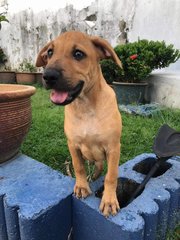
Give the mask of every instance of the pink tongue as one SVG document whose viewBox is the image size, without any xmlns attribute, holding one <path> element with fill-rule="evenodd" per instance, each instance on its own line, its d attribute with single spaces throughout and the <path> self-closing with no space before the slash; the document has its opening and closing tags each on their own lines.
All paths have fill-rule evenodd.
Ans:
<svg viewBox="0 0 180 240">
<path fill-rule="evenodd" d="M 68 97 L 68 92 L 59 92 L 61 91 L 52 90 L 51 95 L 50 93 L 50 98 L 52 102 L 56 104 L 60 104 L 64 102 Z"/>
</svg>

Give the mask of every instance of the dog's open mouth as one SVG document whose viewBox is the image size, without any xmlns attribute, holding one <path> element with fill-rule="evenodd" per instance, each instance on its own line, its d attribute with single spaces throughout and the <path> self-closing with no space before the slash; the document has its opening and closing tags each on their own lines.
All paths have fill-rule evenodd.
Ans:
<svg viewBox="0 0 180 240">
<path fill-rule="evenodd" d="M 50 98 L 53 103 L 58 105 L 62 105 L 62 106 L 66 105 L 70 103 L 80 94 L 84 84 L 84 81 L 80 81 L 73 89 L 66 91 L 54 89 L 51 91 Z"/>
</svg>

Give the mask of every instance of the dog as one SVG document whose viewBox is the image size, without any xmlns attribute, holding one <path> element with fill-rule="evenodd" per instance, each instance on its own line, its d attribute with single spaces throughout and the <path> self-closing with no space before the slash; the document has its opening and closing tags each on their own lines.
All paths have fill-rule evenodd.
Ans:
<svg viewBox="0 0 180 240">
<path fill-rule="evenodd" d="M 67 140 L 68 146 L 72 159 L 73 166 L 76 178 L 76 182 L 74 188 L 74 193 L 77 198 L 85 198 L 92 193 L 88 182 L 85 167 L 85 160 L 95 163 L 95 171 L 93 177 L 95 179 L 99 177 L 103 169 L 103 164 L 106 159 L 107 163 L 107 172 L 104 182 L 104 190 L 100 205 L 100 210 L 104 216 L 116 215 L 120 208 L 116 193 L 119 161 L 120 157 L 120 141 L 122 126 L 121 116 L 118 107 L 115 94 L 113 90 L 106 82 L 102 74 L 99 62 L 103 59 L 110 58 L 118 65 L 122 68 L 121 62 L 111 46 L 106 40 L 96 36 L 90 36 L 84 33 L 75 31 L 70 31 L 62 34 L 52 41 L 48 43 L 40 51 L 37 57 L 36 64 L 37 67 L 44 67 L 43 80 L 44 84 L 47 89 L 52 89 L 50 96 L 51 101 L 55 104 L 65 106 L 65 110 L 64 129 Z"/>
</svg>

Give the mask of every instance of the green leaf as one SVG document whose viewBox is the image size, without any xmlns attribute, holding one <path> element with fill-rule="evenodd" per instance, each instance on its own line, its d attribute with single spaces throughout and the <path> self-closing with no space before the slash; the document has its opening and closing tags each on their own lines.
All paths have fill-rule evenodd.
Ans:
<svg viewBox="0 0 180 240">
<path fill-rule="evenodd" d="M 5 22 L 9 22 L 7 18 L 3 15 L 0 15 L 0 22 L 5 21 Z"/>
</svg>

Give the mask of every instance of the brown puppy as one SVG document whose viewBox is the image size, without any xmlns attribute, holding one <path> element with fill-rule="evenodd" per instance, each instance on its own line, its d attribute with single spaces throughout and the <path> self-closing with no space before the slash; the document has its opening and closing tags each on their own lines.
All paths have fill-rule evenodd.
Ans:
<svg viewBox="0 0 180 240">
<path fill-rule="evenodd" d="M 79 198 L 86 198 L 91 192 L 87 179 L 84 163 L 85 159 L 95 163 L 95 167 L 94 180 L 100 175 L 103 169 L 103 161 L 107 159 L 108 168 L 104 184 L 104 191 L 100 206 L 100 209 L 106 217 L 110 214 L 115 215 L 119 209 L 119 205 L 116 194 L 117 181 L 119 160 L 120 156 L 120 140 L 122 124 L 120 114 L 118 108 L 114 91 L 107 85 L 100 68 L 99 61 L 106 58 L 112 58 L 121 68 L 121 62 L 108 42 L 98 37 L 94 37 L 78 32 L 73 31 L 64 33 L 54 40 L 50 42 L 42 49 L 38 55 L 36 64 L 37 68 L 41 66 L 45 67 L 43 76 L 46 87 L 52 89 L 50 98 L 53 103 L 60 105 L 66 105 L 65 110 L 65 121 L 64 125 L 65 133 L 67 137 L 69 150 L 71 154 L 76 177 L 76 183 L 74 189 L 74 194 Z"/>
</svg>

